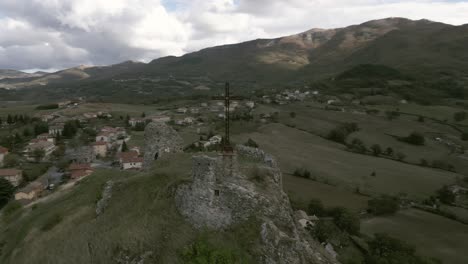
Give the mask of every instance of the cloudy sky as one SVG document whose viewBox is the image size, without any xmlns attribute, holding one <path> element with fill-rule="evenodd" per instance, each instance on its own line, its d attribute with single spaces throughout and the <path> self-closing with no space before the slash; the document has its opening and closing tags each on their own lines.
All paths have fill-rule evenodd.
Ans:
<svg viewBox="0 0 468 264">
<path fill-rule="evenodd" d="M 416 19 L 424 18 L 456 25 L 468 24 L 468 1 L 442 0 L 298 0 L 0 0 L 0 69 L 35 70 L 61 69 L 83 64 L 88 65 L 106 65 L 128 60 L 148 61 L 165 55 L 179 55 L 211 46 L 239 42 L 259 38 L 269 38 L 298 33 L 313 28 L 328 28 L 341 27 L 364 22 L 369 20 L 395 16 Z"/>
</svg>

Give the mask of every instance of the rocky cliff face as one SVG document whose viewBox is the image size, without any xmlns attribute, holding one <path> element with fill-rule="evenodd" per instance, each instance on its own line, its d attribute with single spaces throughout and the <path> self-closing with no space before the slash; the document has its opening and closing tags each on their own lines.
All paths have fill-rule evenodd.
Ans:
<svg viewBox="0 0 468 264">
<path fill-rule="evenodd" d="M 228 155 L 219 155 L 218 157 L 198 156 L 193 157 L 193 179 L 191 183 L 183 184 L 176 191 L 176 204 L 181 214 L 197 228 L 206 228 L 218 230 L 225 229 L 232 225 L 247 221 L 253 217 L 261 221 L 261 254 L 260 263 L 336 263 L 316 242 L 311 239 L 306 232 L 301 232 L 293 217 L 293 212 L 288 198 L 282 189 L 281 179 L 282 175 L 273 158 L 261 150 L 239 146 L 236 154 Z"/>
</svg>

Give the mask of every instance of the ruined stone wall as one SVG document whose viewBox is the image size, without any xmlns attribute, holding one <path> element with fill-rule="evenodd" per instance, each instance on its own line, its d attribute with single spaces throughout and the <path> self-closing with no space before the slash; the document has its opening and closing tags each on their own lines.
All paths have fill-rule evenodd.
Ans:
<svg viewBox="0 0 468 264">
<path fill-rule="evenodd" d="M 288 197 L 283 191 L 281 185 L 281 173 L 273 157 L 260 150 L 246 147 L 237 151 L 250 157 L 254 157 L 260 161 L 258 166 L 262 169 L 264 178 L 260 184 L 251 180 L 239 170 L 236 156 L 227 159 L 234 163 L 232 167 L 234 169 L 231 175 L 225 175 L 226 167 L 226 156 L 210 157 L 203 155 L 193 157 L 193 165 L 192 182 L 180 185 L 176 191 L 175 202 L 180 213 L 196 228 L 206 228 L 218 230 L 225 229 L 234 224 L 239 224 L 246 221 L 253 217 L 262 221 L 260 237 L 261 237 L 263 255 L 260 262 L 269 264 L 284 263 L 336 263 L 333 259 L 321 252 L 317 245 L 312 245 L 308 240 L 300 237 L 304 234 L 299 231 L 293 216 L 293 212 Z"/>
<path fill-rule="evenodd" d="M 175 153 L 183 151 L 183 140 L 173 128 L 162 122 L 152 122 L 147 125 L 145 129 L 144 142 L 145 142 L 144 151 L 144 161 L 143 168 L 148 169 L 154 161 L 168 153 Z"/>
</svg>

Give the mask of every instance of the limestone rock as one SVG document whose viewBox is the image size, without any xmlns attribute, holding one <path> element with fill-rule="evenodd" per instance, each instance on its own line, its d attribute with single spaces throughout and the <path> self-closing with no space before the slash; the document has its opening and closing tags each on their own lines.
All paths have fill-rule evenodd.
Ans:
<svg viewBox="0 0 468 264">
<path fill-rule="evenodd" d="M 262 221 L 261 230 L 262 252 L 261 263 L 275 264 L 286 263 L 337 263 L 334 259 L 327 254 L 319 244 L 314 242 L 307 233 L 297 227 L 293 211 L 287 196 L 282 190 L 281 173 L 273 157 L 258 149 L 243 146 L 237 153 L 242 157 L 246 157 L 259 161 L 256 165 L 257 173 L 258 181 L 248 177 L 239 167 L 236 154 L 230 155 L 220 155 L 216 157 L 210 157 L 203 155 L 193 157 L 193 167 L 192 182 L 180 185 L 176 191 L 175 202 L 180 213 L 196 228 L 206 228 L 218 230 L 225 229 L 234 224 L 241 223 L 254 216 Z"/>
<path fill-rule="evenodd" d="M 162 156 L 168 153 L 175 153 L 183 151 L 183 141 L 182 139 L 175 130 L 163 122 L 152 122 L 147 125 L 145 129 L 144 142 L 145 140 L 144 155 L 144 162 L 143 166 L 145 170 L 151 167 L 152 162 L 156 160 Z"/>
</svg>

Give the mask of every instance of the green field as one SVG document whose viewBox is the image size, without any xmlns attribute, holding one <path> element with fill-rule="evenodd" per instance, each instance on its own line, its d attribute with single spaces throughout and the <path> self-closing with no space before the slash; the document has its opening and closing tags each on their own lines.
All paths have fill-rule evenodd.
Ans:
<svg viewBox="0 0 468 264">
<path fill-rule="evenodd" d="M 401 211 L 392 217 L 382 217 L 367 219 L 361 222 L 361 231 L 366 234 L 370 235 L 383 232 L 407 242 L 415 246 L 418 253 L 424 256 L 437 258 L 448 264 L 463 264 L 468 263 L 468 256 L 466 253 L 468 246 L 468 225 L 464 225 L 458 222 L 436 215 L 415 209 Z"/>
<path fill-rule="evenodd" d="M 260 127 L 257 132 L 238 135 L 234 137 L 237 142 L 244 142 L 249 138 L 254 139 L 261 147 L 276 157 L 283 172 L 291 173 L 298 168 L 306 168 L 319 180 L 351 190 L 359 188 L 361 192 L 372 194 L 392 194 L 407 193 L 411 198 L 424 199 L 431 195 L 443 185 L 453 183 L 460 175 L 444 171 L 407 164 L 387 159 L 347 152 L 342 145 L 331 142 L 315 135 L 279 124 L 270 124 Z M 373 172 L 377 173 L 375 177 L 371 176 Z"/>
</svg>

